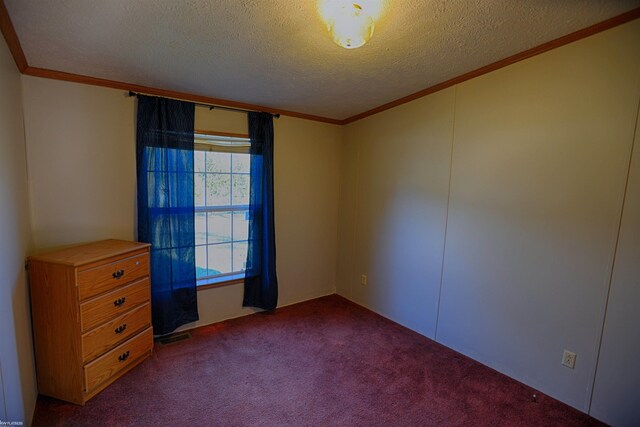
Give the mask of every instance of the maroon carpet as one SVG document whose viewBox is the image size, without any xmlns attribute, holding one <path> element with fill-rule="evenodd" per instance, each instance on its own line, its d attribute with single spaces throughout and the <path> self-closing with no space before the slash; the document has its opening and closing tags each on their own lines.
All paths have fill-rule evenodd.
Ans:
<svg viewBox="0 0 640 427">
<path fill-rule="evenodd" d="M 193 330 L 191 339 L 164 346 L 156 345 L 154 355 L 82 407 L 39 396 L 33 425 L 140 426 L 253 426 L 423 426 L 427 425 L 548 426 L 599 425 L 596 420 L 474 361 L 335 295 L 279 309 L 274 314 L 257 314 Z"/>
</svg>

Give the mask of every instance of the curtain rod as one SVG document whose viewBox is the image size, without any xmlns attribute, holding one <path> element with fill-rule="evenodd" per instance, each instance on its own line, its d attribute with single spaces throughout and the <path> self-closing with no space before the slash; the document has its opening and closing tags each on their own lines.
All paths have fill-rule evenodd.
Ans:
<svg viewBox="0 0 640 427">
<path fill-rule="evenodd" d="M 255 110 L 250 110 L 230 107 L 214 105 L 212 104 L 205 104 L 201 103 L 193 102 L 193 104 L 199 106 L 209 108 L 210 111 L 216 109 L 229 111 L 240 112 L 245 113 L 252 112 Z M 128 96 L 133 97 L 131 96 L 143 95 L 145 94 L 137 93 L 129 90 Z M 280 118 L 280 113 L 268 113 L 275 117 L 276 119 Z"/>
</svg>

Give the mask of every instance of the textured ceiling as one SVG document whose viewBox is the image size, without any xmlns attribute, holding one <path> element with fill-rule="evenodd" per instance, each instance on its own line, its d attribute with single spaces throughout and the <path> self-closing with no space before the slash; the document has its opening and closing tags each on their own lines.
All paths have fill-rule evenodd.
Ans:
<svg viewBox="0 0 640 427">
<path fill-rule="evenodd" d="M 377 24 L 373 38 L 363 48 L 348 50 L 335 46 L 316 12 L 316 2 L 311 0 L 63 0 L 4 0 L 30 66 L 50 69 L 284 109 L 338 119 L 346 118 L 620 14 L 640 6 L 640 0 L 387 0 L 385 12 Z"/>
</svg>

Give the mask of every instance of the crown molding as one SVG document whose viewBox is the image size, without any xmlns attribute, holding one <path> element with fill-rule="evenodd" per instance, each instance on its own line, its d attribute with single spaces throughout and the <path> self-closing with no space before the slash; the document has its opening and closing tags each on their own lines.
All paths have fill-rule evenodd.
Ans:
<svg viewBox="0 0 640 427">
<path fill-rule="evenodd" d="M 3 0 L 0 0 L 0 29 L 7 43 L 9 49 L 20 72 L 24 72 L 28 65 L 26 58 L 23 51 L 11 20 Z"/>
<path fill-rule="evenodd" d="M 341 120 L 292 111 L 284 110 L 260 105 L 245 103 L 184 92 L 170 90 L 146 86 L 106 79 L 29 66 L 23 72 L 23 74 L 38 77 L 65 81 L 130 91 L 156 96 L 171 98 L 200 103 L 257 111 L 267 112 L 287 116 L 309 120 L 338 125 L 342 124 Z"/>
<path fill-rule="evenodd" d="M 112 80 L 29 66 L 18 37 L 3 0 L 0 0 L 0 29 L 5 39 L 19 71 L 23 74 L 32 76 L 111 88 L 137 92 L 145 94 L 178 99 L 200 103 L 258 111 L 268 112 L 281 115 L 337 125 L 342 125 L 342 120 L 259 105 L 246 103 L 183 92 L 134 84 Z"/>
<path fill-rule="evenodd" d="M 342 120 L 342 124 L 345 125 L 412 101 L 447 88 L 529 58 L 585 38 L 631 21 L 640 18 L 640 7 L 601 22 L 591 26 L 548 42 L 477 69 L 453 78 L 404 97 L 395 100 L 364 112 Z"/>
<path fill-rule="evenodd" d="M 0 29 L 5 39 L 16 64 L 21 73 L 33 76 L 138 92 L 158 96 L 180 99 L 200 103 L 274 113 L 292 117 L 338 125 L 346 125 L 384 111 L 420 98 L 474 78 L 590 36 L 634 20 L 640 18 L 640 7 L 591 26 L 540 45 L 469 72 L 403 97 L 345 119 L 336 119 L 241 102 L 152 87 L 47 69 L 29 66 L 3 0 L 0 0 Z"/>
</svg>

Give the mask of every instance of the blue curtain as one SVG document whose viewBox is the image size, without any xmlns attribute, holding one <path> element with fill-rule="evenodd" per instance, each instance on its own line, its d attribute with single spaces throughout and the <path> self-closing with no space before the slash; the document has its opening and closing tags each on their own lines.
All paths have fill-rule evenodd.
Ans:
<svg viewBox="0 0 640 427">
<path fill-rule="evenodd" d="M 137 124 L 137 184 L 138 240 L 151 244 L 151 273 L 152 319 L 155 334 L 165 334 L 171 332 L 181 325 L 198 320 L 195 260 L 194 179 L 194 104 L 175 100 L 138 95 Z"/>
<path fill-rule="evenodd" d="M 273 124 L 273 116 L 268 113 L 249 112 L 248 116 L 249 134 L 251 146 L 249 221 L 249 238 L 244 287 L 243 306 L 257 307 L 267 310 L 273 310 L 277 307 L 278 291 L 276 269 L 276 259 L 274 213 L 273 141 L 274 137 Z"/>
</svg>

